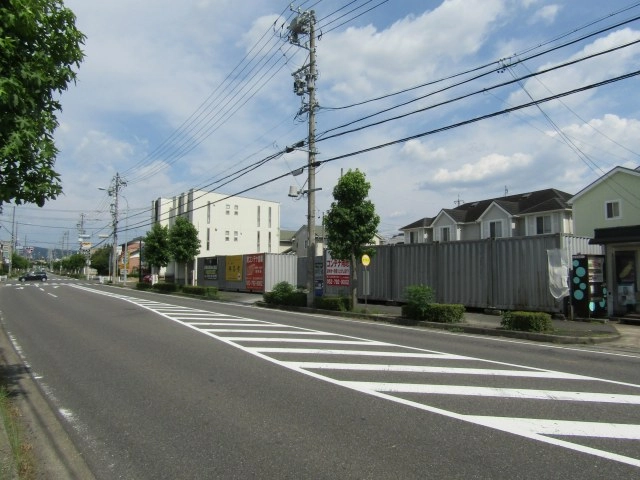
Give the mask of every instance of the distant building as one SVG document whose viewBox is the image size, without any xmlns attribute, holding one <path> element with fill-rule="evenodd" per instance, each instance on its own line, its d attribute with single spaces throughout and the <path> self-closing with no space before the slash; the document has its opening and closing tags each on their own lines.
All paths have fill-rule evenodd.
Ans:
<svg viewBox="0 0 640 480">
<path fill-rule="evenodd" d="M 186 218 L 196 227 L 201 245 L 198 258 L 217 256 L 259 253 L 280 253 L 280 204 L 276 202 L 195 190 L 190 191 L 171 198 L 159 198 L 152 203 L 152 221 L 171 228 L 179 215 Z M 166 276 L 183 276 L 184 266 L 177 266 L 173 261 L 166 269 Z"/>
<path fill-rule="evenodd" d="M 572 195 L 555 189 L 546 189 L 537 191 L 466 203 L 452 209 L 443 209 L 433 218 L 425 217 L 402 228 L 406 244 L 440 242 L 508 237 L 530 236 L 546 234 L 562 233 L 573 234 L 572 212 L 568 202 Z"/>
</svg>

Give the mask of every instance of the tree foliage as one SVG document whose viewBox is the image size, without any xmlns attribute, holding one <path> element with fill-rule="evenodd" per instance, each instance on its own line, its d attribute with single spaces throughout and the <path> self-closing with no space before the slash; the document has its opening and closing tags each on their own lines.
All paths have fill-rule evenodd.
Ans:
<svg viewBox="0 0 640 480">
<path fill-rule="evenodd" d="M 0 4 L 0 202 L 31 203 L 43 206 L 46 200 L 56 198 L 62 191 L 59 174 L 53 169 L 58 151 L 54 143 L 53 134 L 58 125 L 56 114 L 62 108 L 58 97 L 76 77 L 74 67 L 78 68 L 84 57 L 81 47 L 86 37 L 75 27 L 75 15 L 59 0 L 3 0 Z"/>
<path fill-rule="evenodd" d="M 105 246 L 94 251 L 91 256 L 91 267 L 96 269 L 99 275 L 108 275 L 110 266 L 110 256 L 112 252 L 112 248 L 109 246 Z"/>
<path fill-rule="evenodd" d="M 77 253 L 67 257 L 62 260 L 62 268 L 68 272 L 76 273 L 81 271 L 85 267 L 87 258 L 81 254 Z"/>
<path fill-rule="evenodd" d="M 366 253 L 372 256 L 373 250 L 369 245 L 373 242 L 380 220 L 379 216 L 375 212 L 375 208 L 372 202 L 367 199 L 371 185 L 367 182 L 365 174 L 357 170 L 350 170 L 340 178 L 333 191 L 334 200 L 325 218 L 325 228 L 327 236 L 328 248 L 333 259 L 346 260 L 351 261 L 352 283 L 352 305 L 357 305 L 357 277 L 356 260 Z"/>
<path fill-rule="evenodd" d="M 11 258 L 12 266 L 13 269 L 21 270 L 25 270 L 29 268 L 30 264 L 28 259 L 19 255 L 19 254 L 14 251 Z"/>
<path fill-rule="evenodd" d="M 153 227 L 147 234 L 144 240 L 144 252 L 145 260 L 148 265 L 160 268 L 161 267 L 165 267 L 171 259 L 171 250 L 169 246 L 169 228 L 158 223 L 154 223 Z"/>
<path fill-rule="evenodd" d="M 198 237 L 198 232 L 193 224 L 183 217 L 177 217 L 175 223 L 169 231 L 169 237 L 171 256 L 176 262 L 184 264 L 185 276 L 185 284 L 189 283 L 187 273 L 188 263 L 192 261 L 198 254 L 200 250 L 200 241 Z"/>
</svg>

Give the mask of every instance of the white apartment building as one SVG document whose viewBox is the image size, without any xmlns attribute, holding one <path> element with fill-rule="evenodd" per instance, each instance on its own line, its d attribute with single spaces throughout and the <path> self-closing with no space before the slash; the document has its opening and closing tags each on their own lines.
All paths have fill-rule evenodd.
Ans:
<svg viewBox="0 0 640 480">
<path fill-rule="evenodd" d="M 279 253 L 280 243 L 280 204 L 276 202 L 195 190 L 190 191 L 171 198 L 159 198 L 152 203 L 152 220 L 170 228 L 175 222 L 176 216 L 182 216 L 188 219 L 197 229 L 201 245 L 198 258 L 228 255 L 235 255 L 261 253 Z M 177 275 L 176 282 L 184 275 L 184 267 L 173 262 L 167 266 L 166 275 Z M 192 272 L 196 275 L 192 278 L 197 278 L 197 272 Z"/>
</svg>

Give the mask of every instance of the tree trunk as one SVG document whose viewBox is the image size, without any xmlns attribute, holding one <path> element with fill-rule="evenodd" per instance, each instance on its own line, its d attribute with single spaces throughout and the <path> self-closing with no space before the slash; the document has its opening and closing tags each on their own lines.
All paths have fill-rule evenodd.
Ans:
<svg viewBox="0 0 640 480">
<path fill-rule="evenodd" d="M 189 262 L 185 261 L 184 269 L 185 277 L 184 284 L 187 285 L 188 285 L 188 263 Z"/>
<path fill-rule="evenodd" d="M 357 306 L 357 282 L 358 278 L 357 273 L 357 267 L 355 255 L 353 252 L 351 255 L 351 270 L 352 274 L 351 289 L 351 304 L 352 302 L 351 310 L 354 311 Z"/>
</svg>

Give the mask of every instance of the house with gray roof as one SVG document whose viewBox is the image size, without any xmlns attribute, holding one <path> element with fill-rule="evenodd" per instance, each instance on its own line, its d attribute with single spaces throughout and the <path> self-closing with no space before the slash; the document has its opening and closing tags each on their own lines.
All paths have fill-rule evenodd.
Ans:
<svg viewBox="0 0 640 480">
<path fill-rule="evenodd" d="M 425 243 L 529 236 L 560 233 L 565 234 L 573 234 L 572 211 L 568 201 L 573 195 L 556 189 L 546 189 L 537 191 L 466 203 L 451 209 L 443 209 L 433 218 L 426 217 L 401 228 L 405 236 L 405 243 Z"/>
</svg>

